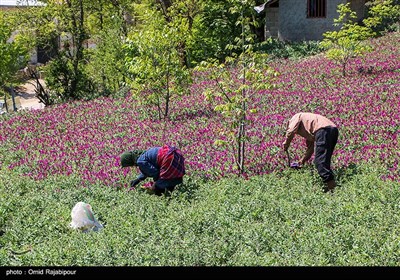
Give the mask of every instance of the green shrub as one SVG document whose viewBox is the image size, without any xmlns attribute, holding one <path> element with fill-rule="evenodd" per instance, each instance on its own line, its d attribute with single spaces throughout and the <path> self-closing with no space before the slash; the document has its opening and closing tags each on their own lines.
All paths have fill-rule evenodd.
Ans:
<svg viewBox="0 0 400 280">
<path fill-rule="evenodd" d="M 265 41 L 259 49 L 259 51 L 267 53 L 271 59 L 282 58 L 301 58 L 309 56 L 315 55 L 322 52 L 324 50 L 320 46 L 318 41 L 287 42 L 281 41 L 279 39 L 269 38 L 266 42 Z"/>
</svg>

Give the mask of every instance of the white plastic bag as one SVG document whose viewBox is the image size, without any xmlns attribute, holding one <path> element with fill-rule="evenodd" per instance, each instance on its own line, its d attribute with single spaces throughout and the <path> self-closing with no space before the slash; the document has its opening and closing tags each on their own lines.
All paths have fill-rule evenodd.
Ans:
<svg viewBox="0 0 400 280">
<path fill-rule="evenodd" d="M 92 230 L 97 231 L 104 227 L 97 221 L 93 214 L 92 208 L 91 205 L 83 202 L 78 202 L 73 208 L 71 212 L 72 223 L 71 221 L 70 226 L 74 229 L 79 229 L 85 232 Z"/>
</svg>

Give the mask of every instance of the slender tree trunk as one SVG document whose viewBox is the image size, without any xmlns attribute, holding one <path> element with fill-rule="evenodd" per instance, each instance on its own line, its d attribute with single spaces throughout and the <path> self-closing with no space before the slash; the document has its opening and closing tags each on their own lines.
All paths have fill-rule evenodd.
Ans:
<svg viewBox="0 0 400 280">
<path fill-rule="evenodd" d="M 238 155 L 237 153 L 238 158 L 238 162 L 239 174 L 243 174 L 245 170 L 244 166 L 245 160 L 245 143 L 246 139 L 245 138 L 246 134 L 245 132 L 246 128 L 245 126 L 246 116 L 245 112 L 246 108 L 246 104 L 244 101 L 242 104 L 243 115 L 240 121 L 239 126 L 237 141 L 238 149 Z"/>
<path fill-rule="evenodd" d="M 237 164 L 239 172 L 238 176 L 240 176 L 244 171 L 244 145 L 245 147 L 244 138 L 244 123 L 241 123 L 239 126 L 237 141 Z"/>
<path fill-rule="evenodd" d="M 167 79 L 166 86 L 165 106 L 164 117 L 165 118 L 167 117 L 169 109 L 170 93 L 170 86 L 169 88 L 170 82 L 169 84 L 170 74 L 169 68 L 170 62 L 170 54 L 168 54 L 168 59 L 166 79 Z"/>
<path fill-rule="evenodd" d="M 8 112 L 8 108 L 6 94 L 4 94 L 4 107 L 6 110 L 6 112 Z"/>
<path fill-rule="evenodd" d="M 342 66 L 342 74 L 344 78 L 346 75 L 346 63 L 343 63 Z"/>
<path fill-rule="evenodd" d="M 15 98 L 15 92 L 13 87 L 11 85 L 10 89 L 11 97 L 12 98 L 13 110 L 14 112 L 18 110 L 17 109 Z"/>
<path fill-rule="evenodd" d="M 160 103 L 160 99 L 158 95 L 157 96 L 157 102 L 158 114 L 158 118 L 161 122 L 162 118 L 162 114 L 161 111 L 162 111 Z"/>
<path fill-rule="evenodd" d="M 84 22 L 84 13 L 83 0 L 80 0 L 78 6 L 79 7 L 74 7 L 70 1 L 66 1 L 67 5 L 70 10 L 70 16 L 72 24 L 72 46 L 75 50 L 73 53 L 72 58 L 73 72 L 73 76 L 71 80 L 70 93 L 70 98 L 75 99 L 77 93 L 76 93 L 79 81 L 81 78 L 79 67 L 80 62 L 82 61 L 83 55 L 83 43 L 85 39 Z M 76 10 L 79 10 L 78 14 Z"/>
<path fill-rule="evenodd" d="M 160 5 L 162 11 L 166 20 L 168 21 L 166 22 L 170 22 L 171 20 L 170 16 L 168 14 L 168 8 L 172 6 L 172 1 L 168 0 L 158 0 L 158 2 Z"/>
</svg>

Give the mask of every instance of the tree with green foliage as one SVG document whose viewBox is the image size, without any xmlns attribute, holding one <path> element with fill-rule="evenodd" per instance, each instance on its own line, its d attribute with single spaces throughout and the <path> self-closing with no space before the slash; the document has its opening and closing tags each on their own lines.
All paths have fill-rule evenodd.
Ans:
<svg viewBox="0 0 400 280">
<path fill-rule="evenodd" d="M 376 34 L 369 28 L 371 27 L 359 25 L 355 20 L 357 17 L 355 12 L 351 10 L 349 2 L 345 4 L 339 4 L 337 11 L 339 13 L 339 17 L 334 20 L 334 26 L 339 27 L 339 31 L 328 31 L 323 34 L 324 38 L 321 43 L 322 47 L 327 49 L 326 56 L 333 61 L 334 61 L 341 65 L 342 71 L 342 75 L 346 77 L 346 67 L 350 59 L 354 57 L 361 56 L 367 52 L 373 50 L 366 40 Z"/>
<path fill-rule="evenodd" d="M 25 30 L 35 30 L 35 34 L 30 39 L 43 48 L 50 51 L 51 60 L 40 68 L 45 74 L 46 85 L 50 91 L 52 99 L 56 101 L 67 101 L 79 99 L 91 99 L 115 89 L 121 86 L 124 74 L 116 75 L 122 72 L 115 69 L 122 64 L 123 56 L 119 56 L 123 38 L 119 35 L 126 33 L 128 23 L 122 19 L 125 14 L 123 4 L 129 1 L 113 1 L 114 5 L 107 1 L 77 0 L 69 0 L 61 2 L 54 0 L 44 0 L 45 6 L 29 8 L 27 13 L 21 15 L 19 20 L 21 28 Z M 97 44 L 99 48 L 91 49 L 90 42 Z"/>
<path fill-rule="evenodd" d="M 242 5 L 241 1 L 202 0 L 204 3 L 201 15 L 196 22 L 192 44 L 194 46 L 191 50 L 192 59 L 194 60 L 193 64 L 197 64 L 201 61 L 211 58 L 215 58 L 222 62 L 226 59 L 224 58 L 232 55 L 232 49 L 226 48 L 226 46 L 233 43 L 237 37 L 241 38 L 241 28 L 238 28 L 237 22 L 240 20 L 241 13 L 232 13 L 232 9 L 240 10 Z M 243 10 L 243 16 L 250 18 L 253 24 L 249 25 L 248 35 L 252 34 L 253 38 L 258 42 L 264 41 L 263 32 L 259 32 L 264 28 L 262 26 L 264 18 L 256 16 L 253 7 L 261 2 L 252 0 L 246 3 L 248 9 Z"/>
<path fill-rule="evenodd" d="M 239 14 L 237 24 L 241 29 L 241 36 L 235 39 L 235 44 L 228 45 L 226 48 L 232 51 L 232 56 L 226 57 L 224 64 L 215 59 L 207 61 L 203 61 L 196 69 L 208 73 L 208 77 L 214 82 L 214 87 L 206 89 L 204 93 L 207 99 L 217 103 L 214 109 L 222 115 L 222 121 L 226 123 L 225 130 L 221 131 L 221 138 L 215 141 L 215 145 L 229 145 L 233 153 L 233 157 L 238 171 L 238 175 L 245 174 L 245 145 L 248 140 L 246 133 L 247 126 L 251 125 L 248 115 L 257 111 L 257 108 L 251 108 L 251 97 L 254 92 L 264 89 L 270 89 L 274 87 L 273 78 L 279 74 L 267 65 L 267 55 L 254 52 L 254 36 L 250 30 L 250 26 L 255 24 L 250 17 L 245 16 L 244 10 L 252 9 L 253 1 L 244 1 L 239 2 L 230 9 L 230 13 Z"/>
<path fill-rule="evenodd" d="M 1 53 L 0 62 L 0 90 L 3 94 L 5 100 L 7 97 L 7 89 L 16 79 L 16 75 L 18 70 L 24 67 L 28 58 L 28 51 L 26 43 L 21 36 L 17 33 L 12 32 L 16 30 L 16 26 L 12 23 L 15 23 L 11 16 L 6 15 L 3 11 L 0 11 L 0 55 Z"/>
<path fill-rule="evenodd" d="M 129 82 L 133 90 L 133 94 L 141 105 L 157 106 L 157 115 L 160 120 L 168 117 L 170 103 L 173 98 L 189 93 L 188 88 L 191 81 L 191 74 L 189 70 L 182 62 L 182 57 L 178 46 L 183 42 L 181 25 L 176 25 L 173 18 L 168 22 L 165 18 L 160 15 L 160 11 L 154 9 L 148 5 L 138 5 L 137 8 L 142 10 L 141 16 L 142 25 L 129 34 L 129 39 L 125 45 L 126 61 L 130 80 Z"/>
<path fill-rule="evenodd" d="M 85 61 L 85 71 L 96 89 L 98 95 L 105 96 L 121 91 L 124 91 L 126 87 L 126 78 L 125 57 L 122 49 L 128 34 L 131 28 L 134 24 L 134 15 L 131 1 L 109 1 L 103 0 L 101 1 L 91 2 L 88 8 L 87 27 L 87 31 L 90 37 L 91 44 L 96 47 L 88 47 L 84 49 Z"/>
<path fill-rule="evenodd" d="M 64 101 L 76 100 L 84 97 L 86 93 L 94 90 L 91 83 L 84 70 L 85 63 L 84 50 L 84 43 L 89 37 L 85 28 L 86 12 L 84 0 L 67 0 L 60 4 L 56 1 L 51 3 L 56 13 L 53 20 L 55 24 L 56 29 L 60 31 L 61 45 L 61 49 L 57 52 L 57 56 L 46 66 L 46 83 L 49 88 L 52 89 L 59 98 Z"/>
<path fill-rule="evenodd" d="M 171 27 L 179 30 L 180 34 L 180 40 L 177 44 L 177 49 L 182 65 L 190 68 L 192 63 L 191 59 L 191 50 L 197 48 L 193 43 L 197 28 L 199 18 L 204 12 L 204 0 L 176 0 L 172 1 L 168 0 L 166 1 L 160 0 L 158 6 L 166 21 Z"/>
<path fill-rule="evenodd" d="M 371 28 L 376 34 L 380 36 L 384 34 L 384 32 L 399 29 L 400 19 L 400 0 L 375 0 L 365 3 L 368 7 L 368 17 L 362 21 L 366 26 Z"/>
<path fill-rule="evenodd" d="M 20 27 L 29 39 L 35 42 L 35 46 L 40 46 L 51 52 L 51 60 L 46 65 L 42 66 L 40 70 L 44 72 L 46 84 L 51 94 L 51 99 L 59 101 L 68 101 L 82 98 L 87 92 L 91 92 L 93 88 L 84 70 L 85 62 L 84 51 L 85 45 L 85 41 L 89 38 L 86 27 L 86 15 L 88 0 L 67 0 L 62 2 L 55 0 L 42 0 L 45 5 L 26 9 L 25 13 L 21 14 L 19 19 Z M 33 34 L 28 30 L 34 30 Z"/>
<path fill-rule="evenodd" d="M 231 13 L 230 9 L 236 9 L 241 6 L 240 1 L 200 0 L 159 0 L 154 7 L 161 11 L 167 22 L 179 28 L 182 36 L 181 41 L 178 46 L 178 50 L 184 65 L 189 68 L 196 66 L 202 61 L 211 58 L 217 58 L 220 62 L 224 61 L 225 57 L 232 55 L 232 50 L 226 48 L 226 45 L 231 44 L 241 33 L 241 29 L 237 27 L 236 23 L 239 19 L 240 13 Z M 243 11 L 244 15 L 252 19 L 256 24 L 250 26 L 249 32 L 254 35 L 255 40 L 259 42 L 263 41 L 262 23 L 264 19 L 257 16 L 252 8 Z M 255 6 L 258 1 L 248 1 L 248 6 Z M 150 3 L 154 2 L 146 0 Z"/>
<path fill-rule="evenodd" d="M 138 82 L 137 75 L 126 68 L 131 62 L 126 63 L 123 46 L 128 36 L 132 39 L 142 33 L 150 37 L 159 35 L 150 34 L 151 30 L 167 34 L 168 40 L 172 40 L 169 45 L 163 46 L 171 49 L 175 48 L 168 59 L 170 77 L 175 77 L 171 70 L 175 64 L 172 58 L 177 54 L 180 61 L 179 69 L 183 65 L 183 72 L 176 70 L 179 74 L 176 81 L 181 80 L 183 85 L 187 79 L 185 71 L 209 57 L 223 61 L 226 56 L 232 54 L 232 50 L 224 47 L 229 44 L 241 33 L 235 24 L 239 15 L 229 12 L 229 8 L 235 8 L 242 3 L 235 1 L 222 2 L 215 0 L 137 0 L 133 2 L 128 0 L 109 1 L 105 0 L 69 0 L 61 2 L 54 0 L 43 0 L 44 6 L 28 8 L 18 19 L 19 26 L 29 42 L 47 51 L 51 60 L 39 69 L 44 73 L 47 87 L 54 102 L 60 102 L 78 99 L 88 99 L 120 92 L 132 84 L 126 77 L 132 76 Z M 154 17 L 149 17 L 144 6 L 155 12 Z M 250 17 L 252 9 L 244 11 Z M 255 5 L 255 1 L 249 1 L 249 5 Z M 160 26 L 161 17 L 164 26 Z M 149 29 L 152 25 L 159 27 Z M 156 40 L 153 45 L 158 48 Z"/>
</svg>

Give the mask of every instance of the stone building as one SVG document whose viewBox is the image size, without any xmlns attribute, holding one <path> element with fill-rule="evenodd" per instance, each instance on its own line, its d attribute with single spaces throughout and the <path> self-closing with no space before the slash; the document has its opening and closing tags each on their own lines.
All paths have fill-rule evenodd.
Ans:
<svg viewBox="0 0 400 280">
<path fill-rule="evenodd" d="M 271 37 L 286 41 L 299 41 L 322 40 L 324 32 L 334 30 L 334 19 L 338 18 L 337 7 L 340 4 L 344 4 L 350 1 L 351 9 L 356 12 L 358 20 L 363 19 L 366 11 L 366 0 L 268 0 L 265 4 L 263 12 L 266 18 L 265 25 L 265 38 Z"/>
</svg>

